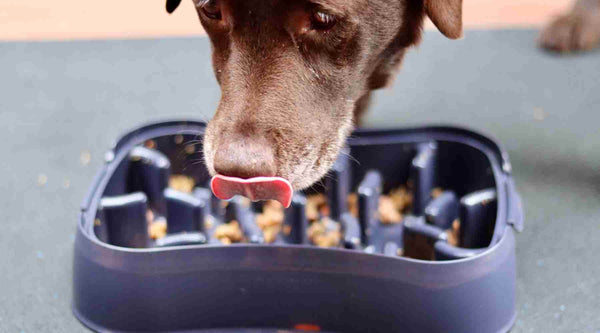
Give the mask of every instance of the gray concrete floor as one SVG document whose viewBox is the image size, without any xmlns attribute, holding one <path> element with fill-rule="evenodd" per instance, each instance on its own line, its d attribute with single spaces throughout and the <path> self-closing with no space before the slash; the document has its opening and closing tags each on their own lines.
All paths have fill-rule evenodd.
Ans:
<svg viewBox="0 0 600 333">
<path fill-rule="evenodd" d="M 516 182 L 524 200 L 526 215 L 525 231 L 518 235 L 518 318 L 512 332 L 600 332 L 600 103 L 600 52 L 561 58 L 538 51 L 534 46 L 535 31 L 469 31 L 462 41 L 447 41 L 435 32 L 428 33 L 422 46 L 410 54 L 394 88 L 380 92 L 367 122 L 369 126 L 405 126 L 429 123 L 457 124 L 477 129 L 498 137 L 512 157 Z M 86 331 L 70 313 L 72 249 L 78 207 L 110 143 L 125 131 L 148 121 L 172 118 L 209 119 L 218 100 L 219 92 L 210 69 L 208 41 L 204 39 L 166 39 L 162 40 L 23 43 L 0 43 L 0 171 L 0 207 L 3 231 L 0 235 L 0 332 L 69 332 Z"/>
</svg>

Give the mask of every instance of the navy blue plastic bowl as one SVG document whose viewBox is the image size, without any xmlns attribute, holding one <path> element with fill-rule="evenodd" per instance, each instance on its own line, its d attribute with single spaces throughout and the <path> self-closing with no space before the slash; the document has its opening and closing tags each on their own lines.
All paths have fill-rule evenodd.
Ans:
<svg viewBox="0 0 600 333">
<path fill-rule="evenodd" d="M 106 163 L 96 177 L 82 206 L 75 245 L 73 310 L 78 319 L 93 330 L 129 332 L 188 331 L 229 328 L 295 329 L 310 328 L 342 332 L 507 332 L 515 321 L 515 231 L 523 227 L 522 207 L 510 174 L 511 168 L 507 155 L 495 142 L 479 134 L 459 128 L 435 127 L 395 130 L 357 130 L 347 142 L 351 159 L 343 154 L 317 191 L 325 191 L 333 218 L 342 224 L 344 236 L 339 248 L 316 248 L 306 238 L 305 194 L 296 193 L 291 207 L 284 213 L 289 232 L 267 245 L 253 219 L 261 204 L 245 205 L 241 200 L 233 200 L 225 210 L 204 185 L 189 195 L 167 188 L 170 174 L 185 174 L 194 178 L 196 184 L 206 185 L 210 177 L 200 160 L 205 123 L 189 121 L 159 123 L 140 128 L 124 136 L 106 156 Z M 409 182 L 414 199 L 412 213 L 400 224 L 382 226 L 375 211 L 379 195 Z M 223 245 L 212 236 L 214 225 L 233 219 L 239 220 L 248 243 Z M 149 239 L 145 214 L 149 208 L 167 217 L 169 236 L 159 241 Z M 459 239 L 461 247 L 450 245 L 446 231 L 457 217 L 461 222 Z M 349 192 L 358 193 L 359 213 L 356 217 L 348 213 L 346 197 Z M 434 199 L 431 192 L 437 186 L 445 191 Z M 212 226 L 205 224 L 207 218 L 213 221 Z"/>
</svg>

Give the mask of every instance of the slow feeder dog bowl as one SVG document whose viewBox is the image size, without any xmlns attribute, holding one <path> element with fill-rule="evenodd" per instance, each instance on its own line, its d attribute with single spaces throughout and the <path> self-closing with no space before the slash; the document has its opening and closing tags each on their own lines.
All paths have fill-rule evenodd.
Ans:
<svg viewBox="0 0 600 333">
<path fill-rule="evenodd" d="M 87 326 L 98 331 L 187 331 L 222 328 L 316 329 L 341 332 L 506 332 L 515 320 L 515 231 L 523 227 L 522 207 L 511 177 L 508 157 L 493 141 L 481 135 L 459 128 L 435 127 L 399 130 L 357 130 L 348 141 L 349 158 L 342 154 L 328 176 L 311 192 L 295 194 L 290 208 L 285 210 L 281 230 L 268 239 L 255 220 L 263 205 L 236 198 L 225 205 L 208 191 L 209 176 L 201 162 L 201 139 L 206 125 L 198 122 L 168 122 L 146 126 L 125 135 L 107 155 L 107 163 L 98 174 L 82 206 L 75 245 L 74 268 L 74 314 Z M 328 214 L 331 221 L 337 221 L 339 240 L 330 248 L 320 248 L 311 244 L 306 204 L 313 192 L 325 193 Z M 405 183 L 412 199 L 411 208 L 398 223 L 382 224 L 378 212 L 379 198 Z M 192 180 L 187 192 L 169 188 L 170 175 L 187 175 Z M 218 226 L 227 226 L 228 237 L 216 239 Z M 157 221 L 163 221 L 159 239 L 153 239 Z M 347 199 L 354 192 L 354 206 L 350 210 Z"/>
</svg>

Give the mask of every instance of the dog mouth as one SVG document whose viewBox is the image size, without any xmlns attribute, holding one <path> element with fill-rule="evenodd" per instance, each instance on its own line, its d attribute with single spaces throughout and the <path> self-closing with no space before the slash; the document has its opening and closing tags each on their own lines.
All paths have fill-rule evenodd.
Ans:
<svg viewBox="0 0 600 333">
<path fill-rule="evenodd" d="M 229 200 L 238 194 L 246 197 L 253 201 L 270 200 L 275 200 L 279 202 L 286 208 L 290 206 L 293 193 L 293 189 L 291 183 L 286 179 L 279 177 L 255 177 L 246 179 L 221 175 L 215 175 L 211 181 L 211 188 L 216 197 L 222 200 Z"/>
</svg>

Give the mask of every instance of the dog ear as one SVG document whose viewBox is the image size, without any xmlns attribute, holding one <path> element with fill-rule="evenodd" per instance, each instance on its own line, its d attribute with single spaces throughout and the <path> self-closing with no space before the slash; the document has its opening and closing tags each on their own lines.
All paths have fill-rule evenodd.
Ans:
<svg viewBox="0 0 600 333">
<path fill-rule="evenodd" d="M 448 38 L 455 39 L 462 37 L 463 30 L 462 27 L 462 0 L 424 0 L 424 4 L 425 12 L 434 24 L 440 31 L 443 34 Z"/>
<path fill-rule="evenodd" d="M 181 2 L 181 0 L 167 0 L 166 3 L 166 11 L 170 14 L 174 12 L 177 8 Z"/>
</svg>

